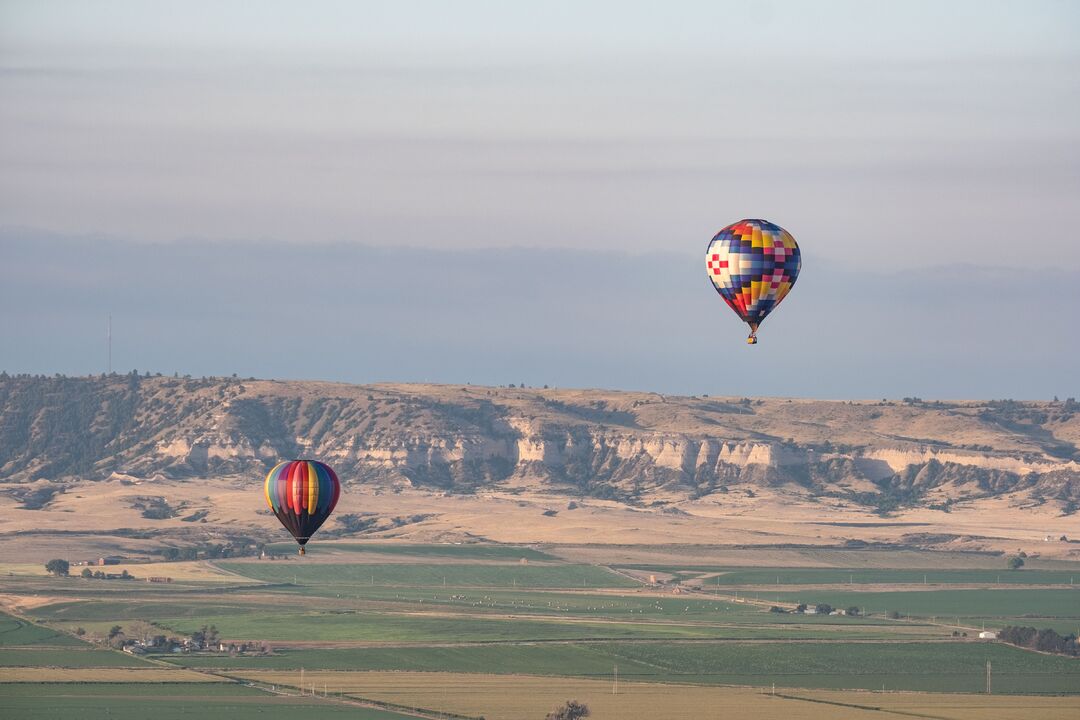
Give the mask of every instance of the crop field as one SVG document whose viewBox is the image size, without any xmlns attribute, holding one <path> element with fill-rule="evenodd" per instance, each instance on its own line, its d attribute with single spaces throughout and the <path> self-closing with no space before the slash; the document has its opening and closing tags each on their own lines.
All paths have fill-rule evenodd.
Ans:
<svg viewBox="0 0 1080 720">
<path fill-rule="evenodd" d="M 393 557 L 445 558 L 478 560 L 501 560 L 511 562 L 516 562 L 523 558 L 530 561 L 541 561 L 560 562 L 559 558 L 532 548 L 519 546 L 475 544 L 410 544 L 378 543 L 318 542 L 307 546 L 307 556 L 316 557 L 327 555 L 335 555 L 341 552 L 371 554 Z M 274 543 L 267 546 L 268 551 L 275 553 L 291 554 L 295 553 L 296 545 L 291 543 Z"/>
<path fill-rule="evenodd" d="M 226 717 L 232 720 L 295 720 L 298 716 L 310 720 L 404 720 L 407 716 L 385 711 L 324 702 L 312 698 L 278 697 L 238 684 L 201 684 L 195 692 L 190 684 L 98 683 L 58 684 L 0 683 L 0 717 L 32 720 L 56 720 L 64 718 L 126 720 L 145 720 L 148 716 L 160 720 L 189 720 L 193 717 Z"/>
<path fill-rule="evenodd" d="M 997 720 L 1034 716 L 1064 720 L 1080 712 L 1080 697 L 987 697 L 869 692 L 780 691 L 777 695 L 747 688 L 709 687 L 619 681 L 617 687 L 612 680 L 560 679 L 557 683 L 546 677 L 445 673 L 312 672 L 305 676 L 309 683 L 354 696 L 469 715 L 482 715 L 490 720 L 515 720 L 541 717 L 554 706 L 570 696 L 588 704 L 594 717 L 627 720 L 653 720 L 657 718 L 691 718 L 736 717 L 748 720 L 761 720 L 783 717 L 789 720 L 857 719 L 882 717 L 879 707 L 895 713 L 948 720 Z M 260 683 L 295 684 L 299 679 L 295 673 L 264 671 L 242 675 Z"/>
<path fill-rule="evenodd" d="M 86 647 L 84 648 L 32 647 L 28 648 L 0 648 L 0 666 L 85 668 L 90 667 L 133 667 L 144 666 L 146 662 L 132 656 L 118 651 Z"/>
<path fill-rule="evenodd" d="M 639 586 L 634 581 L 596 566 L 570 564 L 556 565 L 434 564 L 363 564 L 325 563 L 304 565 L 299 562 L 262 561 L 258 562 L 223 562 L 218 565 L 226 570 L 265 582 L 278 583 L 297 583 L 307 585 L 393 585 L 430 587 L 569 588 L 629 588 Z"/>
<path fill-rule="evenodd" d="M 446 642 L 538 641 L 622 638 L 683 638 L 748 637 L 761 634 L 756 628 L 748 634 L 736 628 L 681 624 L 567 622 L 508 619 L 503 620 L 460 617 L 433 617 L 357 612 L 338 611 L 325 613 L 275 613 L 201 616 L 197 619 L 159 618 L 157 625 L 174 632 L 189 634 L 203 624 L 213 624 L 227 639 L 283 641 Z M 776 630 L 775 637 L 796 635 L 791 631 Z"/>
<path fill-rule="evenodd" d="M 687 579 L 707 575 L 707 585 L 750 585 L 754 586 L 775 585 L 908 584 L 951 585 L 1060 585 L 1080 587 L 1080 571 L 1026 569 L 1018 571 L 977 569 L 914 569 L 770 568 L 766 569 L 633 565 L 626 569 L 667 573 Z"/>
<path fill-rule="evenodd" d="M 466 672 L 471 673 L 553 675 L 587 678 L 611 677 L 617 664 L 621 678 L 638 681 L 726 685 L 782 685 L 786 687 L 879 689 L 957 692 L 979 692 L 985 685 L 985 664 L 989 660 L 993 662 L 995 685 L 1003 692 L 1055 693 L 1076 692 L 1080 686 L 1080 664 L 1070 658 L 1036 654 L 997 643 L 731 643 L 585 643 L 443 647 L 356 648 L 328 650 L 283 650 L 270 658 L 224 658 L 217 660 L 181 656 L 174 662 L 187 667 L 221 667 L 233 669 L 314 669 L 364 671 Z"/>
<path fill-rule="evenodd" d="M 0 613 L 0 648 L 7 646 L 49 645 L 54 646 L 84 646 L 84 644 L 69 635 L 31 623 L 4 613 Z"/>
<path fill-rule="evenodd" d="M 114 667 L 104 668 L 8 667 L 4 669 L 1 683 L 192 683 L 223 683 L 229 680 L 197 672 L 180 670 L 174 668 L 147 665 L 143 667 L 118 668 Z"/>
<path fill-rule="evenodd" d="M 987 617 L 1080 618 L 1080 587 L 1074 590 L 1062 589 L 1009 589 L 903 591 L 891 592 L 803 591 L 795 593 L 771 593 L 767 595 L 788 602 L 827 603 L 835 607 L 857 606 L 878 613 L 895 610 L 905 615 L 942 618 L 948 616 Z"/>
<path fill-rule="evenodd" d="M 794 718 L 868 717 L 889 699 L 911 692 L 939 694 L 890 711 L 945 718 L 1010 717 L 1001 707 L 943 700 L 985 691 L 987 661 L 991 663 L 995 692 L 1026 695 L 1038 717 L 1066 717 L 1080 699 L 1080 659 L 1041 653 L 974 638 L 979 628 L 1018 623 L 1065 632 L 1080 623 L 1080 588 L 1068 585 L 1069 570 L 1023 571 L 1029 582 L 989 583 L 998 572 L 978 569 L 728 569 L 701 590 L 685 583 L 704 566 L 682 567 L 681 583 L 646 584 L 601 565 L 581 564 L 523 547 L 340 543 L 308 558 L 215 561 L 190 568 L 191 577 L 168 585 L 20 575 L 0 576 L 0 594 L 14 614 L 0 615 L 0 693 L 18 717 L 59 717 L 79 706 L 86 716 L 135 717 L 155 685 L 164 699 L 186 695 L 176 689 L 191 682 L 199 689 L 168 705 L 175 715 L 205 714 L 206 701 L 238 718 L 283 716 L 302 703 L 305 716 L 398 718 L 401 707 L 363 708 L 346 703 L 373 701 L 497 718 L 539 718 L 570 691 L 588 698 L 596 717 L 706 717 L 713 706 L 751 718 L 784 715 Z M 135 656 L 105 647 L 104 637 L 118 624 L 124 633 L 189 638 L 211 625 L 225 644 L 255 641 L 257 649 L 219 651 L 219 647 Z M 871 616 L 809 615 L 782 612 L 798 603 L 864 607 Z M 295 689 L 302 668 L 311 684 L 352 697 L 300 698 Z M 52 713 L 23 714 L 38 690 Z M 616 666 L 622 692 L 611 696 Z M 771 698 L 772 685 L 789 690 Z"/>
</svg>

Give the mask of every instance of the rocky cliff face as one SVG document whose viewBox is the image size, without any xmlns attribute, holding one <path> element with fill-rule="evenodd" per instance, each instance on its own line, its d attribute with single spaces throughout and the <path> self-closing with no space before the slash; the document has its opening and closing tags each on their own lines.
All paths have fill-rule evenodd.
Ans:
<svg viewBox="0 0 1080 720">
<path fill-rule="evenodd" d="M 278 459 L 308 455 L 331 463 L 348 482 L 422 485 L 460 493 L 500 485 L 533 484 L 568 493 L 636 501 L 653 494 L 699 497 L 737 484 L 768 485 L 806 494 L 846 496 L 865 503 L 919 502 L 932 491 L 946 497 L 991 495 L 1024 490 L 1067 504 L 1080 499 L 1080 408 L 1074 403 L 866 403 L 666 397 L 648 393 L 415 385 L 354 386 L 341 384 L 220 379 L 199 380 L 129 375 L 104 378 L 0 377 L 0 480 L 19 482 L 110 477 L 113 473 L 146 479 L 238 476 L 257 481 Z"/>
</svg>

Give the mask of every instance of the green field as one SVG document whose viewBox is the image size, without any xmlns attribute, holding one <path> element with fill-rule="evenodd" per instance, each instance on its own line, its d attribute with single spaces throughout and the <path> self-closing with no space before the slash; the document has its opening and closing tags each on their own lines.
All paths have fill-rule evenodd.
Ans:
<svg viewBox="0 0 1080 720">
<path fill-rule="evenodd" d="M 53 646 L 83 646 L 84 644 L 71 636 L 43 627 L 25 621 L 7 614 L 0 613 L 0 647 L 37 645 L 41 644 Z"/>
<path fill-rule="evenodd" d="M 210 598 L 200 597 L 187 602 L 148 602 L 139 600 L 129 601 L 122 600 L 109 602 L 96 600 L 57 603 L 36 608 L 32 612 L 34 619 L 44 622 L 80 623 L 106 622 L 137 619 L 151 621 L 163 617 L 197 617 L 209 614 L 213 615 L 250 613 L 253 606 L 249 604 L 221 604 Z"/>
<path fill-rule="evenodd" d="M 986 660 L 993 662 L 995 684 L 1003 692 L 1051 693 L 1076 692 L 1080 689 L 1080 662 L 1070 658 L 1041 655 L 999 644 L 950 642 L 946 643 L 683 643 L 599 643 L 420 648 L 380 648 L 282 651 L 268 658 L 215 658 L 181 657 L 170 661 L 186 667 L 217 667 L 255 669 L 400 670 L 609 677 L 616 664 L 621 678 L 638 681 L 760 685 L 773 683 L 783 687 L 880 689 L 883 683 L 890 689 L 977 692 L 984 687 Z"/>
<path fill-rule="evenodd" d="M 396 557 L 418 557 L 518 561 L 523 558 L 532 561 L 542 561 L 561 562 L 559 558 L 531 548 L 518 546 L 475 544 L 424 544 L 410 545 L 386 543 L 324 543 L 314 542 L 305 547 L 307 554 L 313 556 L 325 555 L 341 552 L 368 553 Z M 295 554 L 296 545 L 291 543 L 274 543 L 267 546 L 267 550 L 274 553 Z"/>
<path fill-rule="evenodd" d="M 812 568 L 779 568 L 757 569 L 711 567 L 633 565 L 627 569 L 669 573 L 685 579 L 707 574 L 717 576 L 707 578 L 707 585 L 781 585 L 890 584 L 979 584 L 1026 585 L 1062 585 L 1080 587 L 1080 572 L 1030 569 L 1015 571 L 1006 570 L 962 569 L 951 570 L 933 569 L 864 569 Z"/>
<path fill-rule="evenodd" d="M 183 667 L 195 669 L 408 671 L 540 675 L 606 679 L 616 664 L 627 681 L 833 689 L 876 689 L 977 692 L 983 689 L 986 661 L 993 662 L 995 688 L 1002 692 L 1080 693 L 1080 659 L 1041 654 L 996 643 L 952 639 L 951 633 L 1017 623 L 1069 633 L 1080 621 L 1080 587 L 1031 587 L 1052 580 L 1029 573 L 1032 583 L 975 589 L 947 587 L 944 576 L 975 582 L 989 571 L 936 571 L 938 583 L 923 590 L 910 587 L 924 570 L 794 570 L 732 569 L 727 584 L 675 595 L 670 588 L 649 587 L 602 567 L 545 559 L 544 564 L 508 562 L 524 549 L 487 546 L 402 546 L 379 553 L 378 562 L 342 562 L 349 552 L 372 553 L 372 546 L 357 543 L 354 549 L 337 548 L 333 562 L 291 560 L 219 562 L 220 567 L 258 581 L 250 584 L 207 584 L 81 583 L 76 578 L 0 577 L 0 592 L 56 598 L 27 612 L 45 627 L 0 614 L 0 667 L 114 668 Z M 267 642 L 274 650 L 270 655 L 232 655 L 214 650 L 163 654 L 147 660 L 77 641 L 63 632 L 81 627 L 99 638 L 114 624 L 130 629 L 137 620 L 153 625 L 147 632 L 186 638 L 205 625 L 215 625 L 223 640 Z M 798 602 L 865 607 L 871 617 L 824 616 L 768 612 L 771 604 L 790 606 Z M 857 573 L 875 588 L 814 588 Z M 791 586 L 771 587 L 761 578 L 791 571 Z M 267 697 L 229 698 L 228 703 L 265 705 Z M 893 609 L 905 616 L 899 621 L 885 617 Z M 116 675 L 104 679 L 120 688 Z M 73 677 L 56 673 L 58 683 Z"/>
<path fill-rule="evenodd" d="M 762 597 L 776 597 L 785 602 L 825 603 L 842 608 L 857 606 L 875 614 L 895 610 L 905 615 L 945 618 L 949 616 L 1018 618 L 1028 616 L 1035 625 L 1038 618 L 1080 618 L 1080 587 L 1075 590 L 1061 589 L 1013 589 L 945 590 L 881 592 L 813 591 L 762 593 Z"/>
<path fill-rule="evenodd" d="M 148 665 L 145 661 L 123 652 L 105 649 L 89 648 L 67 648 L 43 646 L 17 649 L 0 648 L 0 666 L 88 668 L 95 667 L 140 667 Z"/>
<path fill-rule="evenodd" d="M 64 720 L 77 717 L 81 720 L 104 718 L 111 720 L 145 720 L 148 716 L 158 720 L 189 720 L 193 717 L 227 717 L 231 720 L 294 720 L 299 717 L 309 720 L 404 720 L 407 716 L 391 712 L 323 702 L 306 698 L 280 697 L 237 684 L 200 684 L 196 691 L 189 684 L 46 683 L 0 683 L 0 717 L 33 720 Z"/>
<path fill-rule="evenodd" d="M 305 564 L 294 561 L 265 561 L 261 562 L 220 562 L 220 568 L 269 583 L 294 583 L 319 586 L 338 585 L 391 585 L 432 587 L 571 588 L 618 588 L 639 587 L 638 583 L 598 567 L 587 565 L 406 564 L 351 564 L 337 563 Z"/>
</svg>

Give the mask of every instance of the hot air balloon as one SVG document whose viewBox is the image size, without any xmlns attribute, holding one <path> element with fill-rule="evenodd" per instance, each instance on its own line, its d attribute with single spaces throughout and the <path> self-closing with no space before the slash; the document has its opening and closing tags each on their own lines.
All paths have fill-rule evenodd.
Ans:
<svg viewBox="0 0 1080 720">
<path fill-rule="evenodd" d="M 706 264 L 708 276 L 717 292 L 738 316 L 749 325 L 751 331 L 746 343 L 756 344 L 758 327 L 768 314 L 785 298 L 797 279 L 801 266 L 801 255 L 798 245 L 791 234 L 777 225 L 761 219 L 745 219 L 724 228 L 713 237 L 707 249 Z"/>
<path fill-rule="evenodd" d="M 328 517 L 336 506 L 340 493 L 340 482 L 333 470 L 324 463 L 310 460 L 293 460 L 279 463 L 268 474 L 265 481 L 265 492 L 267 503 L 283 526 L 293 535 L 300 547 L 298 552 L 304 556 L 306 543 Z"/>
</svg>

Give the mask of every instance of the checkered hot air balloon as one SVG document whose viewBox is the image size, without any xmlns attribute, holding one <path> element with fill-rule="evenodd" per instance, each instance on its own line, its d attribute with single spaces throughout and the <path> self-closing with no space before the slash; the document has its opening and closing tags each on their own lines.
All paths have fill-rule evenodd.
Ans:
<svg viewBox="0 0 1080 720">
<path fill-rule="evenodd" d="M 756 333 L 761 322 L 787 295 L 797 279 L 801 266 L 801 255 L 798 245 L 791 234 L 777 225 L 761 219 L 745 219 L 726 227 L 716 234 L 709 244 L 706 256 L 706 267 L 709 278 L 717 292 L 738 316 L 751 327 L 748 344 L 757 344 Z"/>
<path fill-rule="evenodd" d="M 336 506 L 340 493 L 340 482 L 333 470 L 324 463 L 308 460 L 293 460 L 279 463 L 268 474 L 265 481 L 266 500 L 270 508 L 284 527 L 293 535 L 300 547 L 299 553 L 304 556 L 306 543 L 328 517 Z"/>
</svg>

